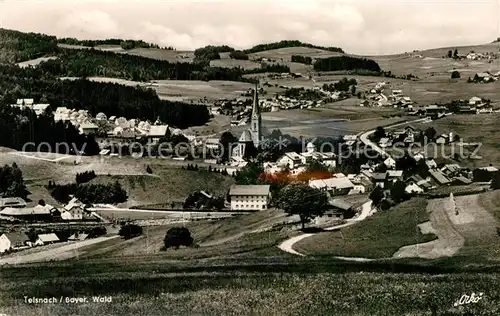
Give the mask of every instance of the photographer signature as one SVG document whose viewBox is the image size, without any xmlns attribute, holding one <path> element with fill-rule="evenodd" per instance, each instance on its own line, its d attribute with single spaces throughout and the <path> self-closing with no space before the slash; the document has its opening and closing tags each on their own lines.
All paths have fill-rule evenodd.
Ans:
<svg viewBox="0 0 500 316">
<path fill-rule="evenodd" d="M 456 307 L 460 306 L 474 303 L 478 303 L 483 297 L 483 293 L 482 292 L 478 294 L 477 294 L 473 292 L 470 296 L 466 294 L 463 294 L 459 300 L 458 300 L 454 303 L 454 307 Z"/>
</svg>

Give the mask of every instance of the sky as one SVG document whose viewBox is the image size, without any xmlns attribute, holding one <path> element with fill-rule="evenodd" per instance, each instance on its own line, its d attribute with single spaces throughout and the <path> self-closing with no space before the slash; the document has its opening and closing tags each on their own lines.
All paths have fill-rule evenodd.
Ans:
<svg viewBox="0 0 500 316">
<path fill-rule="evenodd" d="M 115 38 L 138 39 L 164 46 L 172 46 L 179 50 L 190 50 L 207 45 L 229 45 L 237 49 L 248 48 L 254 45 L 288 39 L 295 39 L 317 45 L 342 47 L 347 53 L 369 55 L 399 53 L 421 49 L 489 43 L 500 36 L 500 0 L 321 0 L 155 0 L 106 0 L 96 1 L 74 0 L 0 0 L 0 27 L 4 28 L 43 33 L 64 37 L 75 37 L 81 39 L 96 39 Z"/>
</svg>

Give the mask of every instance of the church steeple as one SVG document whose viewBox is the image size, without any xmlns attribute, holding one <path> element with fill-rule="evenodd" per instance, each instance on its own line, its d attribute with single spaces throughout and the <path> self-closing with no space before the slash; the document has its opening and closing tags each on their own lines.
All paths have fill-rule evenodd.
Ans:
<svg viewBox="0 0 500 316">
<path fill-rule="evenodd" d="M 258 85 L 256 82 L 254 90 L 253 104 L 253 108 L 252 115 L 260 115 L 260 110 L 258 96 Z"/>
<path fill-rule="evenodd" d="M 258 92 L 258 84 L 256 83 L 254 92 L 253 105 L 251 121 L 251 133 L 253 142 L 255 147 L 258 148 L 262 137 L 261 132 L 262 127 L 260 107 L 259 105 Z"/>
</svg>

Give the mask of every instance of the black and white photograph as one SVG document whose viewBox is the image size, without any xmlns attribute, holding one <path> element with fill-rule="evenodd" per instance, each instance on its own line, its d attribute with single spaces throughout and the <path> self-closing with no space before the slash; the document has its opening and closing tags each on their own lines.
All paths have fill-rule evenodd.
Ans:
<svg viewBox="0 0 500 316">
<path fill-rule="evenodd" d="M 500 0 L 67 0 L 0 0 L 0 316 L 249 316 L 500 316 Z"/>
</svg>

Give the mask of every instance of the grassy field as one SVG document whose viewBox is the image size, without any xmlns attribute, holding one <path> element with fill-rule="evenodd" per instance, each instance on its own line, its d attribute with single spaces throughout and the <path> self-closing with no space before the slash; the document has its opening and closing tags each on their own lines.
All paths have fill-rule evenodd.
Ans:
<svg viewBox="0 0 500 316">
<path fill-rule="evenodd" d="M 415 198 L 396 206 L 387 211 L 379 211 L 374 215 L 359 223 L 338 231 L 323 232 L 298 242 L 294 247 L 298 252 L 311 255 L 332 255 L 353 257 L 376 258 L 387 258 L 392 256 L 400 247 L 411 244 L 421 243 L 435 239 L 433 234 L 422 235 L 417 225 L 430 220 L 426 210 L 427 200 L 420 198 Z"/>
<path fill-rule="evenodd" d="M 201 264 L 191 264 L 186 267 L 175 262 L 165 263 L 149 262 L 141 265 L 116 262 L 80 265 L 56 264 L 18 268 L 8 268 L 0 286 L 0 312 L 10 315 L 161 315 L 414 315 L 498 315 L 500 294 L 497 284 L 500 280 L 500 274 L 476 274 L 464 273 L 431 275 L 427 274 L 363 273 L 350 272 L 353 268 L 340 263 L 302 262 L 296 264 L 284 265 L 265 259 L 253 272 L 241 264 L 234 266 L 220 265 L 207 269 Z M 23 297 L 87 297 L 90 302 L 85 304 L 26 304 Z M 464 294 L 473 293 L 483 293 L 482 300 L 475 304 L 454 307 L 454 303 Z M 92 296 L 112 296 L 112 303 L 92 303 Z M 73 274 L 74 268 L 81 272 L 77 275 Z M 301 270 L 300 266 L 308 265 L 308 269 Z"/>
<path fill-rule="evenodd" d="M 480 205 L 486 209 L 500 222 L 500 191 L 497 190 L 489 192 L 483 194 L 481 199 L 480 200 Z"/>
<path fill-rule="evenodd" d="M 0 153 L 0 165 L 17 163 L 22 172 L 28 189 L 31 193 L 29 197 L 32 205 L 36 205 L 39 199 L 43 199 L 48 203 L 52 203 L 55 207 L 61 204 L 52 199 L 49 192 L 45 187 L 50 179 L 59 184 L 64 184 L 74 182 L 76 173 L 94 170 L 98 177 L 92 181 L 98 183 L 107 183 L 118 180 L 127 191 L 129 198 L 128 202 L 120 206 L 125 207 L 168 203 L 172 201 L 183 202 L 187 196 L 195 191 L 206 190 L 218 195 L 226 194 L 233 181 L 231 177 L 205 171 L 194 172 L 181 169 L 180 162 L 169 160 L 143 158 L 139 160 L 131 157 L 123 157 L 119 158 L 107 157 L 103 159 L 99 157 L 73 157 L 55 162 L 46 161 L 29 157 L 34 155 L 11 151 Z M 147 174 L 146 169 L 147 164 L 152 168 L 154 174 Z M 74 166 L 74 160 L 80 160 L 78 164 Z"/>
<path fill-rule="evenodd" d="M 459 135 L 463 139 L 465 143 L 481 143 L 482 145 L 477 153 L 483 159 L 468 159 L 460 162 L 461 165 L 472 168 L 488 166 L 489 164 L 500 165 L 500 137 L 497 132 L 500 121 L 500 113 L 494 113 L 492 114 L 468 115 L 453 115 L 428 123 L 423 126 L 416 125 L 414 126 L 424 129 L 431 126 L 435 128 L 438 133 L 445 133 L 452 132 Z"/>
<path fill-rule="evenodd" d="M 151 165 L 155 176 L 143 175 L 116 175 L 112 176 L 102 175 L 91 181 L 91 183 L 108 183 L 118 181 L 127 192 L 129 197 L 128 202 L 118 205 L 123 207 L 140 206 L 155 204 L 184 201 L 187 196 L 196 191 L 205 190 L 217 196 L 226 194 L 230 186 L 234 183 L 231 177 L 207 171 L 189 171 L 174 167 L 169 168 L 161 165 Z"/>
</svg>

